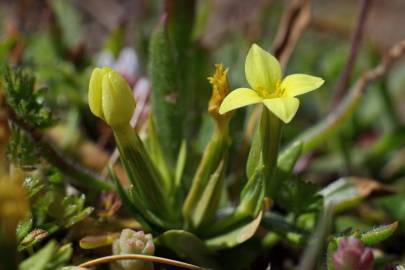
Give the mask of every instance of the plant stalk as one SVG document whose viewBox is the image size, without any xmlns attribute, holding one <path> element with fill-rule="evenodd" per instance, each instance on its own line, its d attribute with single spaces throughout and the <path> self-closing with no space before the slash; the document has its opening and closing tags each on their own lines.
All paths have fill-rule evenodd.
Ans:
<svg viewBox="0 0 405 270">
<path fill-rule="evenodd" d="M 275 187 L 272 183 L 271 179 L 273 174 L 276 167 L 277 161 L 280 142 L 282 125 L 281 120 L 266 108 L 264 106 L 261 116 L 260 128 L 261 144 L 261 155 L 262 163 L 264 167 L 264 173 L 266 189 L 266 194 L 271 196 L 274 195 L 275 190 L 274 189 Z"/>
</svg>

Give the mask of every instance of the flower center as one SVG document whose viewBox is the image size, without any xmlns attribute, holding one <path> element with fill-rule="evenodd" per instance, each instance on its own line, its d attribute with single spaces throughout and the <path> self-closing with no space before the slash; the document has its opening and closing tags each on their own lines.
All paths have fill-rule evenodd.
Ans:
<svg viewBox="0 0 405 270">
<path fill-rule="evenodd" d="M 260 96 L 266 99 L 276 98 L 280 97 L 284 95 L 285 91 L 286 90 L 281 87 L 281 80 L 278 80 L 276 83 L 274 91 L 270 91 L 264 87 L 258 86 L 260 87 L 256 87 L 256 90 Z"/>
</svg>

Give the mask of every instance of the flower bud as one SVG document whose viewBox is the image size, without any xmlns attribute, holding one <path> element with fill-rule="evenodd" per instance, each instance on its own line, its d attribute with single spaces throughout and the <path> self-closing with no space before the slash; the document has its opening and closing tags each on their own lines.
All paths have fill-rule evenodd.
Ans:
<svg viewBox="0 0 405 270">
<path fill-rule="evenodd" d="M 102 119 L 109 125 L 113 127 L 124 125 L 129 123 L 136 105 L 129 85 L 123 77 L 109 67 L 105 67 L 103 68 L 95 68 L 93 71 L 90 79 L 88 96 L 89 100 L 89 107 L 93 114 Z"/>
<path fill-rule="evenodd" d="M 120 237 L 114 241 L 113 246 L 113 254 L 116 255 L 138 254 L 147 255 L 153 255 L 155 249 L 153 241 L 151 234 L 146 234 L 142 231 L 136 232 L 130 229 L 124 229 L 121 233 Z M 115 269 L 130 270 L 142 270 L 153 269 L 152 263 L 139 260 L 122 260 L 116 262 Z"/>
<path fill-rule="evenodd" d="M 337 251 L 333 255 L 333 264 L 336 270 L 367 270 L 372 269 L 372 266 L 374 259 L 372 251 L 370 248 L 365 248 L 362 242 L 358 239 L 354 237 L 348 237 L 340 240 L 339 245 Z"/>
</svg>

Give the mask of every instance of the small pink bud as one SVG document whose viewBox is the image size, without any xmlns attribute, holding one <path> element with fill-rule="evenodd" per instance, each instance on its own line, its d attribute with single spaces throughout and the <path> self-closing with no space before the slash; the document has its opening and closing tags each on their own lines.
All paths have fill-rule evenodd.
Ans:
<svg viewBox="0 0 405 270">
<path fill-rule="evenodd" d="M 333 264 L 336 270 L 370 270 L 373 264 L 374 258 L 371 248 L 365 248 L 362 242 L 358 239 L 354 237 L 347 237 L 340 240 L 339 245 L 337 251 L 333 255 Z"/>
</svg>

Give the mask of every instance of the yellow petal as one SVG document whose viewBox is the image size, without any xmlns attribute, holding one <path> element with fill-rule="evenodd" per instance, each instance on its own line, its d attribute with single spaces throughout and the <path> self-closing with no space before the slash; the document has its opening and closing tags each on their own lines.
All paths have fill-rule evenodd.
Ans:
<svg viewBox="0 0 405 270">
<path fill-rule="evenodd" d="M 249 84 L 254 90 L 263 89 L 271 92 L 275 90 L 276 82 L 281 79 L 281 68 L 278 60 L 269 53 L 264 50 L 257 45 L 253 44 L 248 53 L 245 64 L 245 75 L 247 80 Z"/>
<path fill-rule="evenodd" d="M 284 95 L 287 96 L 292 97 L 306 93 L 314 90 L 320 87 L 324 82 L 323 78 L 308 75 L 304 74 L 293 74 L 288 76 L 283 80 L 281 84 L 281 88 L 285 90 L 285 91 Z"/>
<path fill-rule="evenodd" d="M 103 78 L 102 83 L 102 107 L 103 111 L 104 119 L 110 126 L 116 126 L 129 123 L 136 105 L 135 101 L 133 97 L 132 92 L 126 80 L 119 74 L 111 69 Z"/>
<path fill-rule="evenodd" d="M 102 94 L 101 83 L 103 76 L 105 73 L 102 69 L 98 68 L 95 68 L 92 73 L 90 79 L 89 85 L 88 100 L 90 109 L 93 114 L 99 117 L 102 117 L 101 96 Z"/>
<path fill-rule="evenodd" d="M 299 101 L 297 98 L 291 97 L 279 97 L 281 98 L 277 98 L 267 99 L 263 100 L 264 105 L 273 113 L 285 123 L 289 123 L 297 112 L 299 105 Z"/>
<path fill-rule="evenodd" d="M 220 107 L 219 112 L 221 114 L 223 114 L 232 110 L 245 106 L 261 102 L 262 98 L 254 91 L 248 88 L 239 88 L 235 90 L 234 90 L 227 95 L 223 101 Z"/>
</svg>

